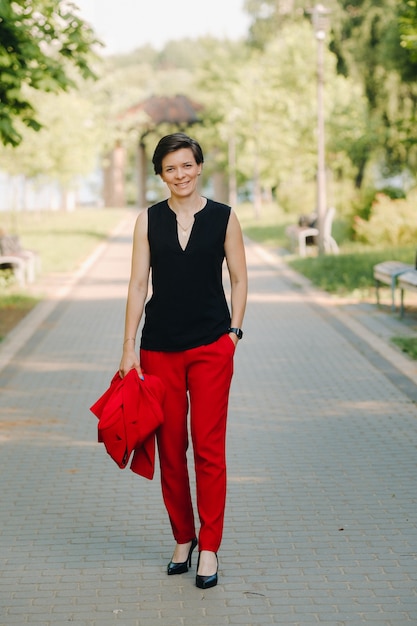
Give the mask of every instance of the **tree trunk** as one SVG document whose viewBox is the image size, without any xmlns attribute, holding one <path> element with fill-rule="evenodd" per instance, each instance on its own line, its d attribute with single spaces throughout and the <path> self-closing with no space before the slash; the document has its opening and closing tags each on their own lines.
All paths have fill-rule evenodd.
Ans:
<svg viewBox="0 0 417 626">
<path fill-rule="evenodd" d="M 126 204 L 125 191 L 125 150 L 119 142 L 107 157 L 104 169 L 103 198 L 105 207 L 123 208 Z"/>
</svg>

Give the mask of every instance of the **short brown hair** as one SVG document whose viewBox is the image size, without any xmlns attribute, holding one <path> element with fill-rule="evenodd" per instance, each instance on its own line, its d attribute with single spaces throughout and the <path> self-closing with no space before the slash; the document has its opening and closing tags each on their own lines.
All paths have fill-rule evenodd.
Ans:
<svg viewBox="0 0 417 626">
<path fill-rule="evenodd" d="M 196 163 L 200 164 L 204 162 L 203 152 L 199 143 L 186 134 L 181 132 L 177 132 L 163 137 L 158 143 L 155 149 L 152 159 L 155 174 L 162 174 L 162 159 L 168 154 L 184 148 L 189 148 L 192 150 Z"/>
</svg>

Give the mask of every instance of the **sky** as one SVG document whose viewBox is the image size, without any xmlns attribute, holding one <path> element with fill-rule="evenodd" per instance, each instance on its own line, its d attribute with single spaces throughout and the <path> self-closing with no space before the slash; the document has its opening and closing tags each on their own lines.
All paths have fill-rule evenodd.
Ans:
<svg viewBox="0 0 417 626">
<path fill-rule="evenodd" d="M 102 50 L 102 54 L 112 54 L 127 53 L 148 43 L 159 50 L 167 41 L 211 35 L 220 38 L 236 39 L 246 35 L 250 21 L 243 10 L 244 0 L 72 0 L 78 6 L 80 17 L 91 24 L 97 35 L 107 46 Z"/>
</svg>

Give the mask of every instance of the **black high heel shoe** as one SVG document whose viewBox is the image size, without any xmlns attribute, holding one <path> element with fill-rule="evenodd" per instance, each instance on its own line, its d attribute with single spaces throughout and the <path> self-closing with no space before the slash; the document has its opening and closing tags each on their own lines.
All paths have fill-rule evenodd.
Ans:
<svg viewBox="0 0 417 626">
<path fill-rule="evenodd" d="M 218 582 L 218 562 L 217 553 L 215 553 L 217 562 L 217 566 L 216 571 L 213 575 L 206 576 L 196 574 L 196 587 L 203 589 L 207 589 L 216 586 Z M 199 566 L 200 558 L 200 554 L 199 554 L 197 566 L 197 571 Z"/>
<path fill-rule="evenodd" d="M 167 567 L 167 574 L 170 575 L 182 574 L 188 572 L 189 567 L 191 567 L 192 557 L 192 553 L 197 545 L 197 540 L 195 537 L 192 541 L 190 549 L 186 561 L 180 563 L 176 563 L 172 561 L 170 561 Z"/>
</svg>

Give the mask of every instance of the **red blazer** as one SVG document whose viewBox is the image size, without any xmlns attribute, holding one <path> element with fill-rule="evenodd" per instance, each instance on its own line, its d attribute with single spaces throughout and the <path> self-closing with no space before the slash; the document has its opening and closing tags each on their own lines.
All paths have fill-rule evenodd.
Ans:
<svg viewBox="0 0 417 626">
<path fill-rule="evenodd" d="M 98 429 L 98 441 L 103 443 L 108 453 L 122 470 L 126 467 L 133 451 L 132 462 L 130 467 L 132 471 L 149 479 L 153 479 L 155 456 L 155 433 L 163 421 L 163 411 L 162 406 L 165 393 L 164 385 L 158 377 L 146 374 L 143 381 L 139 379 L 137 371 L 133 368 L 124 378 L 120 377 L 118 371 L 114 376 L 108 389 L 90 408 L 91 412 L 99 418 Z"/>
</svg>

